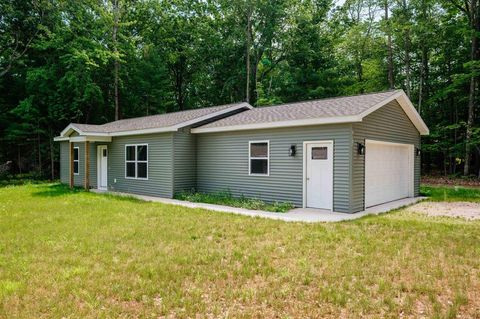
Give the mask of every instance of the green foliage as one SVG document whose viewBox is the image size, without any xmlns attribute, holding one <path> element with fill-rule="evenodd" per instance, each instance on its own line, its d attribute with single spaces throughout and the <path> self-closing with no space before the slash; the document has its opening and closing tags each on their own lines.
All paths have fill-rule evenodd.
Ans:
<svg viewBox="0 0 480 319">
<path fill-rule="evenodd" d="M 456 174 L 464 163 L 466 146 L 473 150 L 472 166 L 477 174 L 480 169 L 480 136 L 476 113 L 473 123 L 472 136 L 467 145 L 465 140 L 468 123 L 467 105 L 471 78 L 480 75 L 479 59 L 470 57 L 473 30 L 464 11 L 455 2 L 440 0 L 416 0 L 400 1 L 348 0 L 338 6 L 330 0 L 246 0 L 242 1 L 212 0 L 135 1 L 131 0 L 87 1 L 26 1 L 5 0 L 0 3 L 0 164 L 12 160 L 15 173 L 35 172 L 46 177 L 55 178 L 59 173 L 51 175 L 51 168 L 58 169 L 58 146 L 50 141 L 70 122 L 98 124 L 114 120 L 114 65 L 119 64 L 119 100 L 121 116 L 126 118 L 245 101 L 247 81 L 250 88 L 250 103 L 259 106 L 384 90 L 390 87 L 387 75 L 389 66 L 393 67 L 394 87 L 405 89 L 432 131 L 430 136 L 423 139 L 423 169 L 440 170 L 447 174 Z M 392 65 L 388 58 L 387 34 L 391 37 Z M 247 51 L 250 64 L 250 80 L 246 78 Z M 247 21 L 251 21 L 251 33 L 247 36 Z M 384 6 L 388 7 L 388 20 L 385 15 Z M 115 40 L 113 29 L 118 29 Z"/>
<path fill-rule="evenodd" d="M 284 202 L 275 202 L 271 204 L 268 204 L 261 200 L 253 198 L 241 197 L 233 197 L 230 191 L 224 191 L 212 193 L 203 193 L 190 191 L 188 192 L 181 192 L 176 194 L 174 198 L 181 200 L 204 203 L 223 205 L 237 207 L 254 210 L 260 210 L 284 213 L 294 208 L 293 204 Z"/>
</svg>

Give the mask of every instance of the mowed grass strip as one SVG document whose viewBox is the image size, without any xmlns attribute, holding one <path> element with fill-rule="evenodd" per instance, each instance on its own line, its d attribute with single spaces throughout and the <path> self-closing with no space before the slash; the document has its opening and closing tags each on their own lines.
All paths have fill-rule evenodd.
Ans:
<svg viewBox="0 0 480 319">
<path fill-rule="evenodd" d="M 315 224 L 292 223 L 144 202 L 132 199 L 69 190 L 57 184 L 41 184 L 0 188 L 0 317 L 42 318 L 155 317 L 169 316 L 178 317 L 292 317 L 408 317 L 471 318 L 480 315 L 480 223 L 448 218 L 430 218 L 402 211 L 343 223 Z"/>
<path fill-rule="evenodd" d="M 428 196 L 430 201 L 442 201 L 453 202 L 457 201 L 472 202 L 480 202 L 480 188 L 478 187 L 447 186 L 431 186 L 423 185 L 420 191 L 422 196 Z"/>
</svg>

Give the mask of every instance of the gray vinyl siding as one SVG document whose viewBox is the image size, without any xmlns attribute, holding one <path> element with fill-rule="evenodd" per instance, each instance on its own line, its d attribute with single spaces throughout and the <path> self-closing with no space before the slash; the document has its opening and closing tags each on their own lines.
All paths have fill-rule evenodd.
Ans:
<svg viewBox="0 0 480 319">
<path fill-rule="evenodd" d="M 70 182 L 69 173 L 70 175 L 69 155 L 69 142 L 60 142 L 60 178 L 61 182 L 65 184 L 69 184 Z M 80 142 L 78 143 L 73 143 L 75 147 L 79 147 L 79 174 L 74 176 L 74 186 L 84 187 L 85 171 L 85 143 Z M 95 189 L 97 184 L 96 175 L 96 148 L 95 143 L 89 143 L 90 151 L 89 155 L 90 161 L 90 187 Z"/>
<path fill-rule="evenodd" d="M 356 142 L 365 143 L 365 139 L 369 139 L 390 142 L 413 144 L 417 147 L 420 147 L 420 135 L 418 131 L 397 102 L 393 101 L 364 118 L 363 122 L 353 124 L 353 138 L 354 142 L 352 147 L 353 151 L 352 172 L 352 196 L 350 212 L 356 212 L 364 210 L 365 174 L 365 155 L 357 155 L 356 146 Z M 420 178 L 420 157 L 415 155 L 414 172 L 414 195 L 418 196 L 419 192 Z"/>
<path fill-rule="evenodd" d="M 350 188 L 352 129 L 351 124 L 342 124 L 340 125 L 329 125 L 244 131 L 215 133 L 197 134 L 197 189 L 201 192 L 215 192 L 228 190 L 235 196 L 243 196 L 257 198 L 269 202 L 290 202 L 299 207 L 303 206 L 303 141 L 334 140 L 334 194 L 333 207 L 335 211 L 344 212 L 349 212 Z M 270 140 L 270 176 L 248 176 L 248 153 L 249 141 L 256 140 Z M 291 145 L 295 145 L 297 150 L 296 157 L 288 157 L 288 151 Z"/>
<path fill-rule="evenodd" d="M 69 184 L 69 142 L 59 142 L 60 146 L 60 179 L 61 183 L 68 184 Z"/>
<path fill-rule="evenodd" d="M 173 134 L 174 159 L 173 157 L 174 167 L 173 173 L 174 175 L 174 194 L 183 190 L 190 190 L 195 189 L 196 185 L 196 144 L 195 135 L 191 134 L 189 129 L 183 129 Z"/>
<path fill-rule="evenodd" d="M 108 186 L 109 190 L 128 193 L 162 197 L 172 197 L 173 191 L 173 133 L 160 133 L 158 134 L 139 135 L 119 137 L 113 137 L 112 142 L 108 144 L 109 153 L 108 162 Z M 125 178 L 125 144 L 144 144 L 148 144 L 148 180 L 136 179 L 129 179 Z"/>
</svg>

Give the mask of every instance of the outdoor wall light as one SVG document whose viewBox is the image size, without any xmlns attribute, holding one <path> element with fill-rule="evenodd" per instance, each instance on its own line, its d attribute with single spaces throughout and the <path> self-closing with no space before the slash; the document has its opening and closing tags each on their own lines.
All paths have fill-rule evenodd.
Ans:
<svg viewBox="0 0 480 319">
<path fill-rule="evenodd" d="M 295 145 L 291 145 L 289 149 L 289 156 L 292 157 L 296 155 L 296 147 Z"/>
<path fill-rule="evenodd" d="M 420 156 L 421 154 L 421 150 L 418 148 L 415 149 L 416 156 Z"/>
<path fill-rule="evenodd" d="M 364 155 L 365 153 L 365 145 L 361 143 L 357 143 L 357 154 L 360 155 Z"/>
</svg>

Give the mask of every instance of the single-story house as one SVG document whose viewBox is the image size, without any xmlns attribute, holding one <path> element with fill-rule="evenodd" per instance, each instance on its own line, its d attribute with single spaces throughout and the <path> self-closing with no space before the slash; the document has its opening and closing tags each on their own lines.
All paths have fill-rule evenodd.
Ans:
<svg viewBox="0 0 480 319">
<path fill-rule="evenodd" d="M 60 142 L 60 176 L 62 182 L 75 186 L 170 198 L 177 192 L 193 189 L 200 192 L 230 191 L 232 195 L 256 198 L 269 202 L 290 202 L 299 207 L 320 208 L 337 212 L 354 213 L 379 204 L 403 198 L 418 196 L 420 177 L 420 136 L 429 134 L 428 128 L 402 89 L 392 91 L 253 108 L 248 102 L 121 120 L 100 125 L 79 124 L 71 123 L 54 140 Z"/>
</svg>

